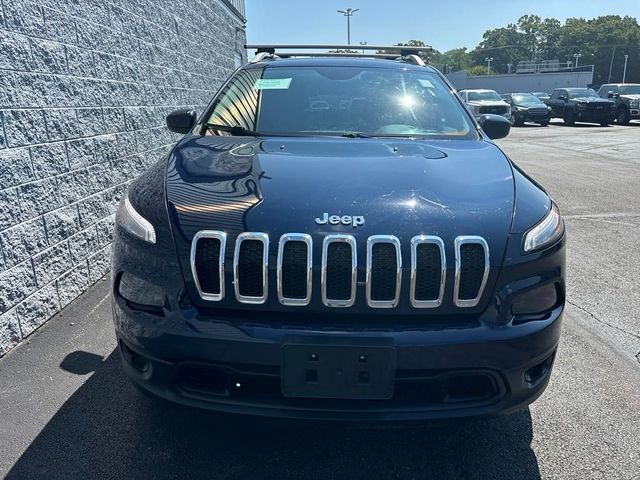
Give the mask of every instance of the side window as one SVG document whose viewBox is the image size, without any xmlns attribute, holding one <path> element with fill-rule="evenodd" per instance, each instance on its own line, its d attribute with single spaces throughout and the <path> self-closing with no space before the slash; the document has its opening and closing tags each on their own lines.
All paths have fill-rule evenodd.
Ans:
<svg viewBox="0 0 640 480">
<path fill-rule="evenodd" d="M 560 94 L 560 90 L 556 89 L 557 90 L 554 90 L 551 96 L 552 101 L 553 100 L 557 100 L 559 98 Z"/>
<path fill-rule="evenodd" d="M 258 106 L 259 92 L 254 86 L 257 80 L 261 78 L 262 74 L 262 69 L 249 69 L 239 71 L 229 82 L 220 93 L 212 113 L 207 121 L 209 123 L 230 126 L 240 126 L 249 130 L 255 130 L 255 126 Z"/>
</svg>

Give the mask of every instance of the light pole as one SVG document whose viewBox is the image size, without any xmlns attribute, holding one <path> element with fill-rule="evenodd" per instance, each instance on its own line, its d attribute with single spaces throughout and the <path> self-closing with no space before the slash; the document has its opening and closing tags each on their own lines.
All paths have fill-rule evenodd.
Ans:
<svg viewBox="0 0 640 480">
<path fill-rule="evenodd" d="M 366 46 L 368 42 L 366 41 L 361 41 L 359 42 L 361 46 Z M 362 51 L 363 55 L 365 53 L 365 49 L 363 47 Z"/>
<path fill-rule="evenodd" d="M 347 17 L 348 35 L 348 45 L 350 45 L 350 17 L 356 12 L 360 10 L 358 9 L 359 8 L 355 9 L 348 8 L 345 10 L 338 10 L 337 12 L 342 14 Z"/>
<path fill-rule="evenodd" d="M 491 73 L 490 66 L 491 68 L 491 62 L 495 59 L 492 57 L 486 57 L 485 60 L 486 61 L 488 66 L 487 69 L 487 74 L 490 75 Z"/>
<path fill-rule="evenodd" d="M 583 55 L 579 53 L 577 53 L 572 56 L 575 58 L 575 68 L 578 68 L 579 62 L 579 58 Z"/>
<path fill-rule="evenodd" d="M 611 83 L 612 69 L 614 61 L 615 54 L 617 47 L 617 45 L 616 44 L 613 48 L 613 50 L 611 58 L 609 73 L 608 78 L 608 82 L 606 83 Z"/>
<path fill-rule="evenodd" d="M 624 55 L 625 59 L 623 75 L 623 84 L 626 83 L 626 76 L 627 64 L 629 55 L 626 54 Z"/>
</svg>

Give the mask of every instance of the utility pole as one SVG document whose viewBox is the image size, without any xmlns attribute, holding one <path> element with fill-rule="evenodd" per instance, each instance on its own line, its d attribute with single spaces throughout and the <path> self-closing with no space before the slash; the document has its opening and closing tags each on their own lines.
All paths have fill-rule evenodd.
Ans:
<svg viewBox="0 0 640 480">
<path fill-rule="evenodd" d="M 366 46 L 368 42 L 366 41 L 361 41 L 359 42 L 361 46 Z M 363 55 L 365 53 L 365 49 L 363 47 L 362 51 Z"/>
<path fill-rule="evenodd" d="M 627 64 L 629 55 L 627 54 L 624 55 L 625 59 L 623 75 L 623 79 L 622 84 L 626 83 L 626 78 Z"/>
<path fill-rule="evenodd" d="M 495 59 L 492 57 L 486 57 L 485 60 L 487 63 L 487 74 L 490 75 L 491 73 L 491 69 L 490 71 L 491 66 L 491 62 Z"/>
<path fill-rule="evenodd" d="M 578 68 L 579 62 L 579 58 L 583 55 L 579 53 L 577 53 L 572 56 L 575 58 L 575 68 Z"/>
<path fill-rule="evenodd" d="M 348 40 L 348 45 L 351 45 L 350 38 L 350 19 L 352 15 L 360 9 L 354 9 L 348 8 L 345 10 L 339 10 L 336 12 L 343 14 L 346 18 L 347 16 L 347 24 L 348 30 L 347 28 Z"/>
<path fill-rule="evenodd" d="M 611 59 L 609 72 L 608 79 L 607 83 L 611 83 L 612 69 L 614 61 L 615 54 L 617 47 L 617 45 L 616 44 L 613 48 Z"/>
</svg>

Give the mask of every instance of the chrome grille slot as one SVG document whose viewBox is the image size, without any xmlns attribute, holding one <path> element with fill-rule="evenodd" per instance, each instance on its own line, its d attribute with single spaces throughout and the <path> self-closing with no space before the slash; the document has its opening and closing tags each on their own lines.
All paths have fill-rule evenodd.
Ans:
<svg viewBox="0 0 640 480">
<path fill-rule="evenodd" d="M 226 233 L 218 231 L 200 231 L 195 235 L 191 245 L 190 260 L 191 268 L 197 290 L 199 294 L 203 299 L 213 301 L 218 301 L 223 299 L 225 294 L 224 273 L 224 264 L 226 241 Z"/>
<path fill-rule="evenodd" d="M 280 302 L 284 305 L 304 306 L 309 304 L 311 298 L 312 276 L 312 239 L 308 234 L 290 233 L 282 236 L 279 243 L 278 254 L 277 279 L 278 297 Z"/>
<path fill-rule="evenodd" d="M 385 235 L 370 236 L 367 242 L 366 292 L 368 305 L 373 308 L 394 308 L 398 303 L 400 294 L 402 267 L 400 247 L 400 242 L 397 237 Z"/>
<path fill-rule="evenodd" d="M 234 283 L 236 298 L 239 302 L 246 303 L 260 304 L 265 302 L 268 295 L 268 253 L 269 239 L 268 235 L 258 232 L 247 232 L 239 234 L 236 241 L 234 256 Z"/>
<path fill-rule="evenodd" d="M 436 236 L 415 236 L 411 241 L 411 288 L 410 297 L 412 306 L 416 308 L 434 308 L 440 306 L 443 300 L 446 277 L 446 259 L 443 240 Z"/>
<path fill-rule="evenodd" d="M 338 234 L 336 235 L 328 235 L 323 242 L 321 282 L 323 303 L 327 306 L 334 307 L 350 307 L 355 303 L 356 289 L 357 267 L 357 255 L 356 244 L 354 236 Z"/>
<path fill-rule="evenodd" d="M 487 243 L 482 237 L 472 236 L 461 236 L 456 238 L 455 243 L 456 267 L 455 272 L 454 301 L 457 306 L 462 307 L 471 307 L 476 306 L 479 302 L 488 277 L 490 265 L 489 262 L 489 251 Z"/>
</svg>

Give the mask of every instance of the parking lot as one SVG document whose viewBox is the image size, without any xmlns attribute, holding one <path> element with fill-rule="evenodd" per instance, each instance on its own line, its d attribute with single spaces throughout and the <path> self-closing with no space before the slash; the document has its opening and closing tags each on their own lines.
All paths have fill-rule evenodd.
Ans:
<svg viewBox="0 0 640 480">
<path fill-rule="evenodd" d="M 564 320 L 564 333 L 549 390 L 526 412 L 492 419 L 438 422 L 408 427 L 358 427 L 338 425 L 286 425 L 229 418 L 218 418 L 159 404 L 140 395 L 121 374 L 111 320 L 107 281 L 102 281 L 0 361 L 0 429 L 2 436 L 0 475 L 15 478 L 329 478 L 635 479 L 640 478 L 640 199 L 640 121 L 627 126 L 566 126 L 554 121 L 549 127 L 530 126 L 512 129 L 511 135 L 497 143 L 512 159 L 549 190 L 565 216 L 569 238 L 568 259 L 568 304 Z"/>
</svg>

